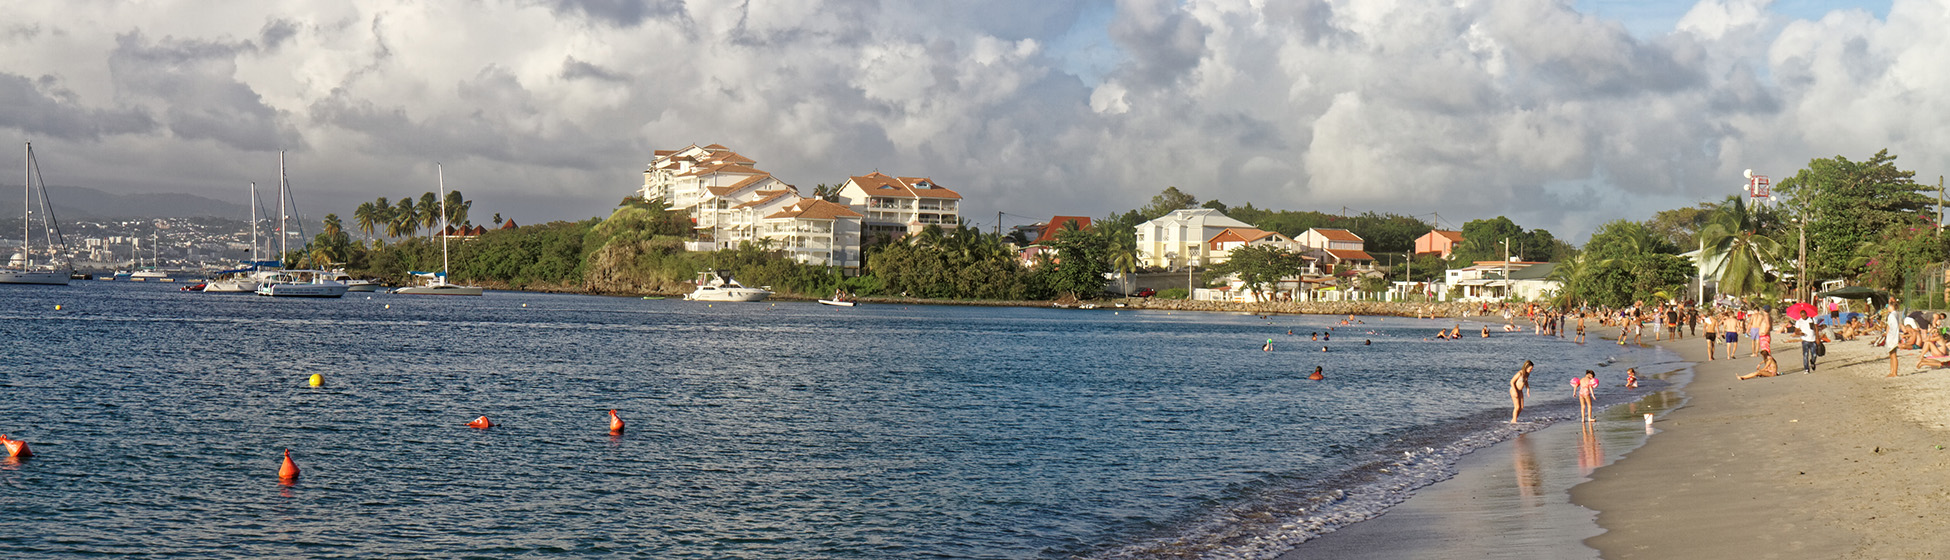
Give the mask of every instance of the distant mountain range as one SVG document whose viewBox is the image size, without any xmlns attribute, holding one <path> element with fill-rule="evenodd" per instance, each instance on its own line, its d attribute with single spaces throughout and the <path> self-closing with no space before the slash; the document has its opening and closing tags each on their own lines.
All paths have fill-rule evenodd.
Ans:
<svg viewBox="0 0 1950 560">
<path fill-rule="evenodd" d="M 92 221 L 129 218 L 216 217 L 240 220 L 248 220 L 250 213 L 247 205 L 223 201 L 196 195 L 177 193 L 149 193 L 117 194 L 86 187 L 60 186 L 48 186 L 49 196 L 53 200 L 57 217 L 63 221 L 86 220 Z M 20 185 L 0 186 L 0 216 L 18 217 L 21 212 Z M 39 206 L 39 195 L 35 194 L 35 205 Z"/>
</svg>

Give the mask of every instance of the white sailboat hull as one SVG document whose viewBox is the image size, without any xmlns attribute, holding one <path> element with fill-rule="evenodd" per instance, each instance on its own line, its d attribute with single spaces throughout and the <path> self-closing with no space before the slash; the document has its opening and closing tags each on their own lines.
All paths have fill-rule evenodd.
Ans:
<svg viewBox="0 0 1950 560">
<path fill-rule="evenodd" d="M 203 291 L 207 293 L 253 293 L 257 291 L 260 285 L 256 280 L 228 280 L 226 281 L 215 281 L 207 283 Z"/>
<path fill-rule="evenodd" d="M 379 287 L 378 283 L 367 280 L 354 280 L 346 282 L 349 292 L 376 292 Z"/>
<path fill-rule="evenodd" d="M 418 286 L 397 288 L 391 293 L 409 295 L 448 295 L 479 296 L 483 295 L 483 288 L 479 287 L 446 284 L 441 285 Z"/>
<path fill-rule="evenodd" d="M 0 284 L 26 284 L 49 285 L 68 285 L 71 278 L 70 272 L 58 271 L 36 271 L 0 270 Z"/>
<path fill-rule="evenodd" d="M 275 297 L 299 297 L 338 298 L 343 296 L 347 291 L 347 287 L 342 284 L 271 284 L 258 287 L 256 294 Z"/>
</svg>

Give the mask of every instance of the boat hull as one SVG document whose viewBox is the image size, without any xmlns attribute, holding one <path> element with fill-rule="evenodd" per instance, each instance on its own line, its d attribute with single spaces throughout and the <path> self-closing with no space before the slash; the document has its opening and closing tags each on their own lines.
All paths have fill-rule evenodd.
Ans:
<svg viewBox="0 0 1950 560">
<path fill-rule="evenodd" d="M 762 301 L 771 295 L 771 291 L 751 288 L 720 288 L 703 287 L 685 296 L 685 300 L 712 302 L 757 302 Z"/>
<path fill-rule="evenodd" d="M 342 298 L 348 289 L 344 284 L 268 284 L 259 287 L 256 292 L 258 295 L 276 297 Z"/>
<path fill-rule="evenodd" d="M 70 272 L 56 271 L 33 271 L 5 270 L 0 272 L 0 284 L 66 285 L 70 283 L 71 276 Z"/>
<path fill-rule="evenodd" d="M 857 303 L 848 301 L 828 300 L 821 299 L 823 300 L 818 300 L 818 303 L 826 305 L 846 307 L 853 307 Z"/>
<path fill-rule="evenodd" d="M 418 286 L 397 288 L 391 293 L 406 295 L 444 295 L 479 296 L 483 295 L 483 288 L 477 287 L 453 285 L 440 285 L 438 286 Z"/>
<path fill-rule="evenodd" d="M 202 291 L 206 293 L 255 293 L 259 287 L 259 283 L 255 281 L 214 281 L 206 284 Z"/>
<path fill-rule="evenodd" d="M 376 292 L 380 286 L 376 283 L 368 281 L 360 281 L 357 280 L 347 283 L 347 288 L 348 292 Z"/>
</svg>

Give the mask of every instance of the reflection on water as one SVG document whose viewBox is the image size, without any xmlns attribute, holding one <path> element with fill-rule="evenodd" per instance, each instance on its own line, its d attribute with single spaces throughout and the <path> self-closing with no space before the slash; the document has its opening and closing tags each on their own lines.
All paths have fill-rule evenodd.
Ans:
<svg viewBox="0 0 1950 560">
<path fill-rule="evenodd" d="M 1542 483 L 1542 475 L 1539 469 L 1538 460 L 1533 448 L 1533 437 L 1529 432 L 1513 437 L 1512 445 L 1514 470 L 1514 478 L 1517 484 L 1519 494 L 1527 506 L 1540 505 L 1537 501 Z"/>
<path fill-rule="evenodd" d="M 1579 457 L 1579 468 L 1582 475 L 1589 476 L 1592 472 L 1603 464 L 1605 458 L 1602 446 L 1596 432 L 1595 422 L 1584 422 L 1581 426 Z"/>
</svg>

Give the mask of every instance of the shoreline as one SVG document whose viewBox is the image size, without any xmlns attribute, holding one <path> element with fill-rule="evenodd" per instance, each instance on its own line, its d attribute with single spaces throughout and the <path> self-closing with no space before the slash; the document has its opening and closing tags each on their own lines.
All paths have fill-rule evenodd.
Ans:
<svg viewBox="0 0 1950 560">
<path fill-rule="evenodd" d="M 1354 522 L 1308 540 L 1277 556 L 1277 560 L 1504 557 L 1599 558 L 1601 553 L 1580 541 L 1605 532 L 1596 522 L 1596 512 L 1572 502 L 1569 489 L 1590 480 L 1594 471 L 1621 459 L 1643 445 L 1653 434 L 1641 419 L 1645 413 L 1663 416 L 1686 402 L 1683 390 L 1695 374 L 1691 363 L 1665 348 L 1649 344 L 1604 371 L 1609 387 L 1621 386 L 1616 379 L 1626 367 L 1636 367 L 1646 374 L 1647 386 L 1626 400 L 1613 402 L 1597 412 L 1599 422 L 1583 423 L 1571 418 L 1552 419 L 1543 427 L 1525 431 L 1455 459 L 1451 476 L 1414 491 L 1412 496 L 1369 519 Z M 1589 344 L 1612 344 L 1617 328 L 1591 327 Z"/>
<path fill-rule="evenodd" d="M 1697 362 L 1695 378 L 1686 388 L 1689 402 L 1657 423 L 1663 432 L 1612 466 L 1597 470 L 1591 481 L 1571 489 L 1572 502 L 1597 510 L 1597 523 L 1607 531 L 1584 541 L 1608 558 L 1938 558 L 1950 549 L 1950 536 L 1937 531 L 1950 517 L 1950 450 L 1950 430 L 1950 371 L 1916 372 L 1916 350 L 1902 353 L 1902 377 L 1889 379 L 1886 353 L 1863 339 L 1831 343 L 1815 374 L 1801 374 L 1799 344 L 1774 344 L 1782 375 L 1740 382 L 1733 377 L 1753 370 L 1758 358 L 1704 361 L 1702 339 L 1690 338 L 1667 348 Z"/>
</svg>

